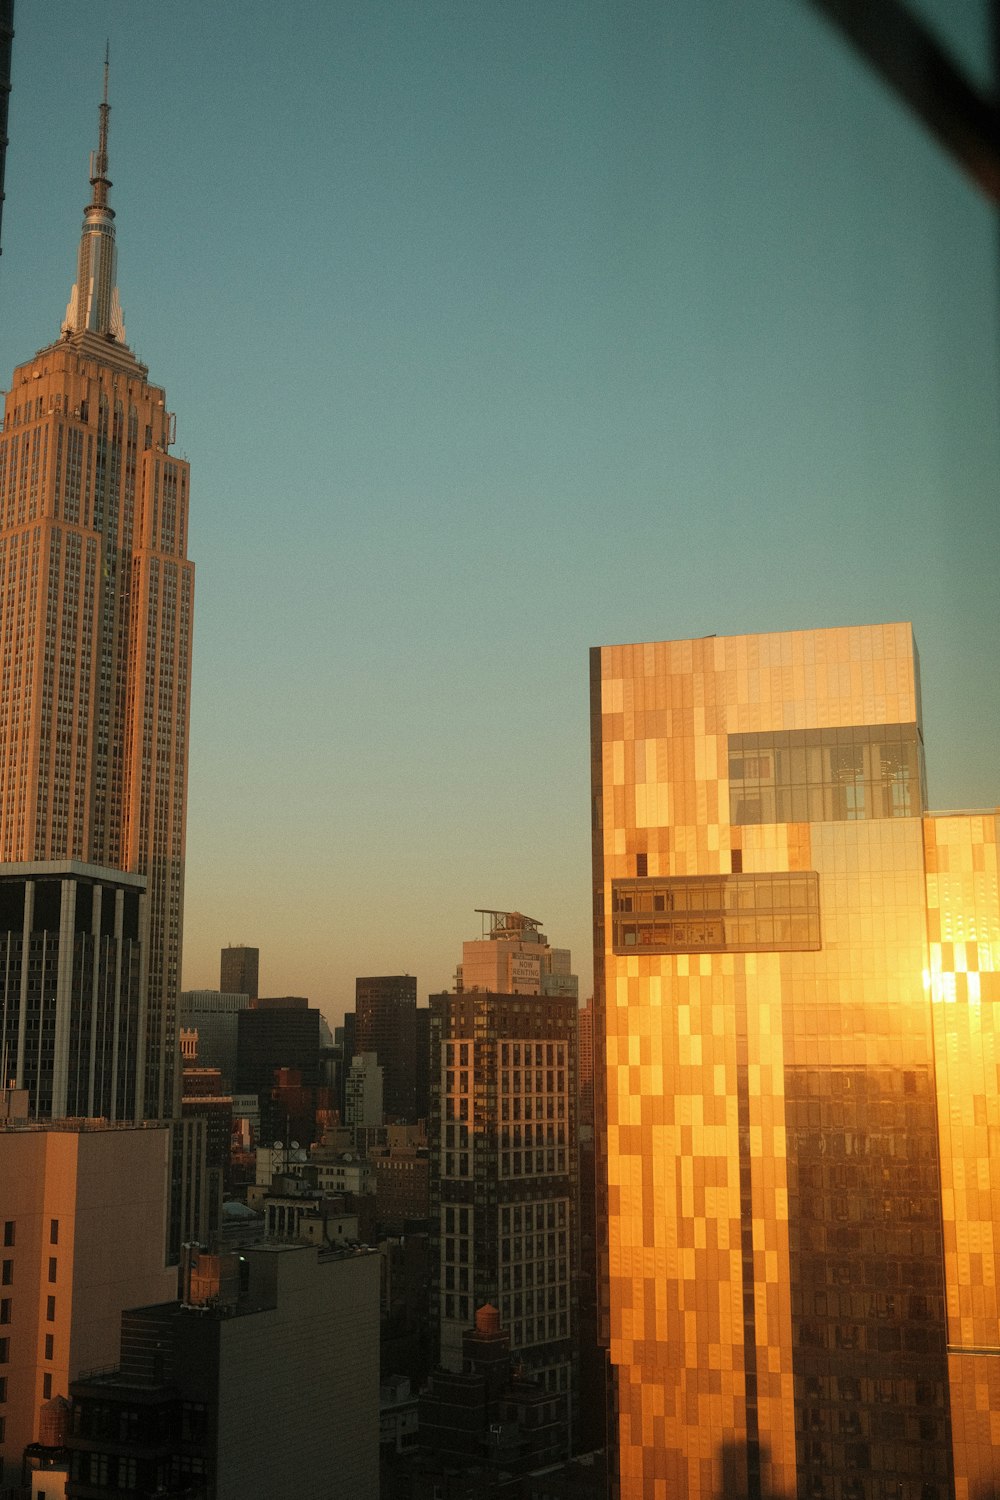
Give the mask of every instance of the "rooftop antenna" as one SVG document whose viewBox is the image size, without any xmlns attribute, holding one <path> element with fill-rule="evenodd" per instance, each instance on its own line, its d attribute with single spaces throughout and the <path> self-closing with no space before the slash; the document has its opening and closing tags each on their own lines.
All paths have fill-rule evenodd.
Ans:
<svg viewBox="0 0 1000 1500">
<path fill-rule="evenodd" d="M 94 186 L 103 189 L 101 196 L 95 195 L 95 203 L 103 207 L 107 204 L 107 188 L 111 186 L 107 179 L 108 163 L 108 133 L 110 106 L 108 101 L 109 85 L 110 41 L 106 39 L 103 79 L 103 96 L 99 111 L 99 139 L 97 152 L 92 156 L 91 169 L 91 181 Z"/>
</svg>

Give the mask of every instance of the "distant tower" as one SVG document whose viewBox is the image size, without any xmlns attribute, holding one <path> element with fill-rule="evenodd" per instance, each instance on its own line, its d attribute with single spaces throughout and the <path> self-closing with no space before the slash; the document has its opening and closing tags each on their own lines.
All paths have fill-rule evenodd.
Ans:
<svg viewBox="0 0 1000 1500">
<path fill-rule="evenodd" d="M 221 951 L 220 978 L 220 991 L 225 994 L 243 994 L 254 1000 L 258 998 L 259 990 L 259 948 L 238 945 L 225 947 Z"/>
<path fill-rule="evenodd" d="M 76 278 L 59 339 L 13 372 L 0 438 L 0 630 L 6 645 L 0 672 L 0 860 L 15 862 L 71 861 L 145 876 L 146 974 L 144 1005 L 130 1042 L 141 1054 L 135 1112 L 144 1118 L 172 1118 L 180 1112 L 177 1019 L 183 905 L 193 568 L 186 555 L 189 472 L 187 462 L 169 455 L 175 428 L 164 397 L 127 345 L 117 286 L 114 211 L 109 207 L 107 61 L 97 150 L 91 157 L 91 199 L 85 211 Z M 55 991 L 38 997 L 40 1034 L 55 1026 L 59 998 Z"/>
<path fill-rule="evenodd" d="M 356 981 L 356 1018 L 355 1053 L 375 1052 L 384 1072 L 384 1110 L 387 1121 L 414 1122 L 416 1113 L 416 978 L 408 975 L 359 977 Z"/>
</svg>

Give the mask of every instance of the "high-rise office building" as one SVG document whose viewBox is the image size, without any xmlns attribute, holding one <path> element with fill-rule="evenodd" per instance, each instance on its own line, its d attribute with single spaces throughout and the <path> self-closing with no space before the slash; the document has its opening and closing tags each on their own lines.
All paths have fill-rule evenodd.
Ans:
<svg viewBox="0 0 1000 1500">
<path fill-rule="evenodd" d="M 141 877 L 67 860 L 0 865 L 0 1080 L 15 1079 L 27 1092 L 32 1120 L 71 1116 L 133 1121 L 136 1113 L 140 1027 L 143 1015 L 141 938 L 145 882 Z"/>
<path fill-rule="evenodd" d="M 935 1500 L 992 1495 L 1000 1479 L 998 1288 L 1000 1281 L 1000 1156 L 990 1138 L 1000 1117 L 997 1072 L 1000 930 L 996 815 L 927 813 L 918 667 L 910 626 L 894 625 L 603 647 L 592 652 L 597 1094 L 609 1234 L 606 1318 L 617 1382 L 619 1463 L 622 1500 L 706 1500 L 706 1496 L 795 1496 L 818 1500 Z"/>
<path fill-rule="evenodd" d="M 259 949 L 242 945 L 231 945 L 221 950 L 220 971 L 220 989 L 223 993 L 247 995 L 251 1000 L 257 999 L 259 992 Z"/>
<path fill-rule="evenodd" d="M 355 1034 L 354 1053 L 376 1053 L 384 1075 L 384 1113 L 387 1120 L 412 1123 L 416 1118 L 416 977 L 407 975 L 360 977 L 356 979 Z"/>
<path fill-rule="evenodd" d="M 163 1119 L 176 1114 L 179 1089 L 177 1022 L 184 863 L 193 566 L 187 559 L 188 464 L 170 454 L 175 426 L 164 396 L 126 344 L 117 284 L 114 213 L 109 205 L 107 72 L 97 152 L 91 158 L 92 197 L 85 211 L 77 274 L 60 338 L 15 370 L 7 396 L 0 445 L 0 626 L 6 646 L 0 674 L 0 859 L 7 862 L 72 861 L 143 875 L 147 881 L 144 1007 L 133 1040 L 139 1051 L 136 1116 Z"/>
<path fill-rule="evenodd" d="M 536 989 L 530 990 L 523 971 L 496 960 L 489 972 L 513 974 L 517 986 L 501 993 L 480 989 L 431 996 L 431 1095 L 429 1141 L 432 1224 L 432 1313 L 437 1324 L 440 1362 L 445 1369 L 461 1370 L 463 1338 L 481 1306 L 496 1307 L 518 1363 L 557 1397 L 563 1453 L 570 1447 L 578 1364 L 574 1291 L 577 1265 L 576 995 L 542 993 L 543 963 L 534 965 Z M 495 913 L 490 942 L 521 944 L 524 931 L 516 913 Z M 530 923 L 536 960 L 549 946 L 537 922 Z M 465 944 L 463 972 L 469 972 L 468 949 Z"/>
</svg>

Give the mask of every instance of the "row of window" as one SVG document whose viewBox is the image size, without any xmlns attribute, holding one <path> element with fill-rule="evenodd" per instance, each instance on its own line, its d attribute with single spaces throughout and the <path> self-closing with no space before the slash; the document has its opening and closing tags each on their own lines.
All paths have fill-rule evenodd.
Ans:
<svg viewBox="0 0 1000 1500">
<path fill-rule="evenodd" d="M 901 724 L 729 735 L 730 821 L 734 824 L 757 824 L 790 821 L 841 821 L 918 816 L 922 810 L 922 748 L 916 724 Z"/>
<path fill-rule="evenodd" d="M 504 1206 L 499 1212 L 499 1226 L 502 1235 L 526 1233 L 565 1227 L 568 1219 L 568 1199 L 562 1198 L 553 1200 Z"/>
<path fill-rule="evenodd" d="M 3 1226 L 3 1247 L 12 1248 L 16 1242 L 16 1220 L 5 1220 Z M 59 1244 L 59 1219 L 50 1219 L 49 1224 L 49 1244 L 54 1246 Z M 49 1280 L 55 1280 L 54 1276 L 50 1275 Z M 55 1262 L 49 1262 L 51 1266 Z"/>
<path fill-rule="evenodd" d="M 506 1309 L 508 1318 L 515 1319 L 524 1315 L 528 1316 L 561 1310 L 565 1311 L 568 1307 L 568 1289 L 565 1284 L 555 1287 L 522 1290 L 520 1282 L 514 1282 L 515 1289 L 511 1295 L 501 1297 L 501 1308 Z M 511 1282 L 507 1279 L 503 1284 L 504 1292 L 511 1292 Z"/>
<path fill-rule="evenodd" d="M 0 1263 L 0 1285 L 7 1286 L 14 1285 L 14 1258 L 4 1258 Z M 48 1281 L 53 1284 L 57 1279 L 57 1257 L 49 1257 L 48 1264 Z"/>
<path fill-rule="evenodd" d="M 513 1349 L 519 1349 L 569 1336 L 569 1321 L 567 1311 L 534 1318 L 519 1319 L 515 1318 L 510 1323 L 502 1305 L 501 1314 L 504 1323 L 511 1328 L 511 1344 Z"/>
<path fill-rule="evenodd" d="M 0 1298 L 0 1325 L 9 1325 L 12 1321 L 12 1297 Z M 46 1300 L 46 1322 L 56 1322 L 56 1299 L 54 1295 L 49 1295 Z"/>
<path fill-rule="evenodd" d="M 499 1156 L 499 1174 L 501 1178 L 557 1174 L 564 1174 L 568 1169 L 566 1151 L 562 1148 L 530 1151 L 502 1151 Z"/>
<path fill-rule="evenodd" d="M 767 951 L 818 951 L 821 946 L 818 873 L 811 871 L 682 877 L 639 877 L 612 881 L 612 945 L 617 954 Z"/>
<path fill-rule="evenodd" d="M 497 1043 L 500 1064 L 505 1067 L 513 1066 L 544 1067 L 566 1067 L 568 1048 L 564 1041 L 519 1040 Z M 472 1062 L 473 1044 L 467 1041 L 449 1041 L 442 1044 L 444 1065 L 448 1068 L 468 1068 Z"/>
</svg>

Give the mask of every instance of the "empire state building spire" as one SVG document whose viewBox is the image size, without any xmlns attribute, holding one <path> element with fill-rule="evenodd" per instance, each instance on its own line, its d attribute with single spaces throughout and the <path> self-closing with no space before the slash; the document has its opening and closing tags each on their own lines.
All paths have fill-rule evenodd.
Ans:
<svg viewBox="0 0 1000 1500">
<path fill-rule="evenodd" d="M 103 99 L 99 111 L 99 139 L 97 152 L 91 153 L 90 180 L 93 191 L 90 204 L 86 207 L 79 250 L 77 275 L 62 327 L 63 333 L 68 335 L 91 332 L 125 344 L 125 332 L 116 277 L 117 258 L 115 241 L 114 212 L 108 205 L 108 192 L 112 185 L 108 175 L 108 127 L 110 111 L 108 99 L 109 50 L 106 46 Z"/>
</svg>

